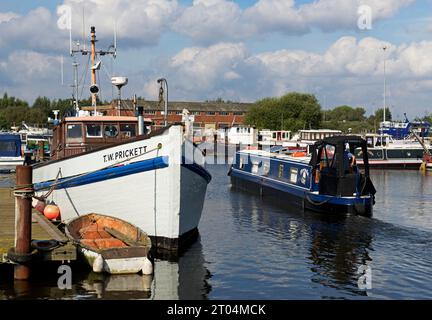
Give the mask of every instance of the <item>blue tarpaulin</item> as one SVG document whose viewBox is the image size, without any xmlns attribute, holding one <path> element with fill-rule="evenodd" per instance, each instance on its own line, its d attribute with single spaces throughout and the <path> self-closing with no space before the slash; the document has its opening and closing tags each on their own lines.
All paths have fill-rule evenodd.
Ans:
<svg viewBox="0 0 432 320">
<path fill-rule="evenodd" d="M 17 157 L 21 156 L 21 140 L 20 135 L 16 134 L 0 134 L 0 157 Z"/>
</svg>

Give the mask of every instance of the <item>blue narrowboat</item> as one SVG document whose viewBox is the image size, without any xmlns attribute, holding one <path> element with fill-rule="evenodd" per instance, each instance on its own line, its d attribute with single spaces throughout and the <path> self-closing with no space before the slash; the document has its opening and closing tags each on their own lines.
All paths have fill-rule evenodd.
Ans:
<svg viewBox="0 0 432 320">
<path fill-rule="evenodd" d="M 309 153 L 281 148 L 277 150 L 264 151 L 260 150 L 246 150 L 238 151 L 234 162 L 229 173 L 233 187 L 247 191 L 258 193 L 262 196 L 275 198 L 291 206 L 297 206 L 305 210 L 326 213 L 349 213 L 368 216 L 372 216 L 376 190 L 370 178 L 367 145 L 365 140 L 357 136 L 333 136 L 317 142 L 309 148 Z M 362 154 L 364 166 L 360 169 L 357 165 L 354 154 Z"/>
</svg>

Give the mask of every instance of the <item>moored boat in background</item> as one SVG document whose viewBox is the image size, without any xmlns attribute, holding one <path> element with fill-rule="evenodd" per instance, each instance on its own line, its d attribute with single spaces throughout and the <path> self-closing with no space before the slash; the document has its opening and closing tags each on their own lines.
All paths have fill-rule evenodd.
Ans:
<svg viewBox="0 0 432 320">
<path fill-rule="evenodd" d="M 17 165 L 22 165 L 24 162 L 24 151 L 22 146 L 21 139 L 20 135 L 15 133 L 0 133 L 0 173 L 7 173 L 14 172 Z"/>
<path fill-rule="evenodd" d="M 418 170 L 423 161 L 423 154 L 424 150 L 422 146 L 418 141 L 406 139 L 407 140 L 394 140 L 390 135 L 370 134 L 366 134 L 365 138 L 368 144 L 369 162 L 370 167 L 374 169 L 414 169 Z M 361 158 L 361 150 L 356 150 L 356 157 L 358 157 L 358 165 L 363 166 L 363 162 Z M 427 148 L 432 149 L 429 144 Z"/>
</svg>

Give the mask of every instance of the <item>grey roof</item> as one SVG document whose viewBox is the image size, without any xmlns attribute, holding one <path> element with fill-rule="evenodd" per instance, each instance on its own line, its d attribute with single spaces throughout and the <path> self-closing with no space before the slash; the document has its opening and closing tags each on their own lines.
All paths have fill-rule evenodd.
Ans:
<svg viewBox="0 0 432 320">
<path fill-rule="evenodd" d="M 236 112 L 246 112 L 254 105 L 251 103 L 231 103 L 209 102 L 172 102 L 168 102 L 168 111 L 182 111 L 184 108 L 191 112 L 196 111 L 201 111 L 205 112 L 209 111 Z M 143 106 L 145 110 L 164 111 L 164 105 L 160 106 L 157 101 L 151 101 L 139 100 L 137 103 L 138 106 Z M 123 100 L 122 103 L 123 107 L 127 105 L 132 110 L 132 100 Z M 116 106 L 117 102 L 113 100 L 113 105 Z"/>
</svg>

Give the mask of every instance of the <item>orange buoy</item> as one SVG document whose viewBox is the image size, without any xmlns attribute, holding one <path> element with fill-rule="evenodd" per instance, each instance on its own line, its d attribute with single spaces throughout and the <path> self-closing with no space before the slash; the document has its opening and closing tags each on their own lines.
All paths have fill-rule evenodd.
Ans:
<svg viewBox="0 0 432 320">
<path fill-rule="evenodd" d="M 51 204 L 50 204 L 46 206 L 43 212 L 45 217 L 48 219 L 52 220 L 57 219 L 60 215 L 60 210 L 58 206 Z"/>
</svg>

